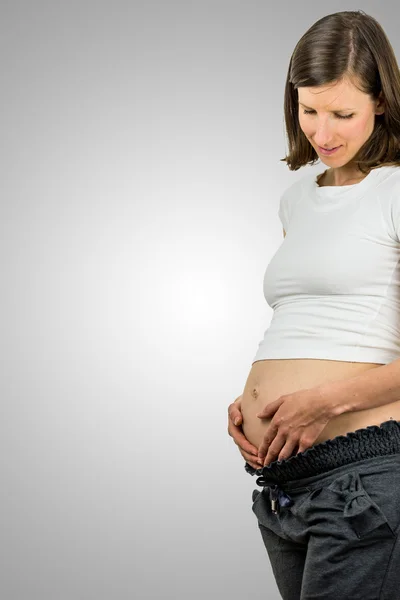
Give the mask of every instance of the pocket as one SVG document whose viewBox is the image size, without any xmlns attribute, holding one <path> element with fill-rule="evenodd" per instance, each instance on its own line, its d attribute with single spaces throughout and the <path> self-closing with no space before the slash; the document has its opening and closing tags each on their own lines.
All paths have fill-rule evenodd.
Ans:
<svg viewBox="0 0 400 600">
<path fill-rule="evenodd" d="M 400 524 L 400 469 L 387 468 L 383 468 L 371 473 L 364 473 L 360 471 L 361 484 L 365 492 L 370 498 L 373 503 L 377 506 L 385 517 L 388 524 L 393 533 L 397 535 Z"/>
<path fill-rule="evenodd" d="M 252 511 L 256 514 L 257 518 L 261 511 L 257 510 L 256 511 L 256 506 L 260 501 L 264 500 L 263 505 L 264 503 L 264 507 L 263 512 L 269 512 L 265 509 L 267 509 L 268 499 L 266 504 L 265 500 L 266 500 L 263 490 L 260 490 L 254 489 L 252 493 Z"/>
<path fill-rule="evenodd" d="M 262 491 L 255 489 L 252 493 L 252 510 L 256 517 L 260 528 L 263 527 L 272 531 L 277 534 L 281 534 L 281 526 L 278 514 L 273 513 L 271 507 L 271 503 L 268 492 L 263 487 Z"/>
<path fill-rule="evenodd" d="M 334 480 L 323 490 L 326 490 L 335 497 L 334 506 L 341 507 L 344 520 L 348 523 L 356 534 L 358 538 L 362 539 L 374 531 L 394 538 L 396 534 L 383 511 L 373 500 L 364 487 L 359 473 L 355 470 L 342 475 Z"/>
</svg>

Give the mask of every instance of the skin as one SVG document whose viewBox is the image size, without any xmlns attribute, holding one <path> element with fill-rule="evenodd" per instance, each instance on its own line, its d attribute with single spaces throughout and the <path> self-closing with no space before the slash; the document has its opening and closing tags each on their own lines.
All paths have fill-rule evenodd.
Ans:
<svg viewBox="0 0 400 600">
<path fill-rule="evenodd" d="M 343 185 L 364 176 L 357 168 L 353 159 L 360 148 L 369 138 L 373 131 L 375 123 L 375 116 L 384 113 L 384 101 L 381 93 L 378 100 L 373 100 L 366 94 L 357 89 L 350 80 L 345 79 L 341 82 L 319 87 L 306 87 L 298 88 L 298 113 L 300 126 L 304 134 L 319 156 L 321 161 L 329 167 L 325 182 L 329 185 Z M 329 149 L 338 146 L 343 146 L 331 156 L 326 156 L 321 153 L 319 146 Z M 306 109 L 303 105 L 312 109 L 311 114 L 303 114 Z M 339 118 L 339 116 L 353 115 L 350 119 Z"/>
<path fill-rule="evenodd" d="M 242 421 L 241 404 L 240 404 L 242 396 L 239 396 L 234 402 L 229 405 L 228 410 L 228 433 L 232 438 L 234 442 L 238 447 L 239 451 L 246 462 L 256 469 L 262 467 L 263 461 L 257 457 L 258 453 L 258 449 L 250 443 L 244 435 L 241 427 Z M 236 421 L 238 425 L 234 425 Z"/>
<path fill-rule="evenodd" d="M 374 100 L 359 90 L 350 79 L 346 78 L 341 81 L 332 84 L 316 87 L 304 87 L 298 88 L 298 113 L 300 126 L 304 134 L 319 156 L 320 160 L 329 167 L 324 176 L 324 185 L 344 185 L 356 183 L 364 177 L 353 160 L 361 146 L 368 140 L 373 131 L 375 122 L 375 116 L 384 113 L 384 101 L 382 93 Z M 264 464 L 264 460 L 258 456 L 258 449 L 248 442 L 242 431 L 241 396 L 228 406 L 228 433 L 233 439 L 245 461 L 255 468 L 259 468 Z M 321 153 L 319 146 L 326 148 L 343 146 L 331 156 L 326 156 Z M 348 120 L 338 117 L 353 114 Z M 312 110 L 311 114 L 304 114 L 305 110 Z M 233 422 L 238 419 L 237 425 Z"/>
</svg>

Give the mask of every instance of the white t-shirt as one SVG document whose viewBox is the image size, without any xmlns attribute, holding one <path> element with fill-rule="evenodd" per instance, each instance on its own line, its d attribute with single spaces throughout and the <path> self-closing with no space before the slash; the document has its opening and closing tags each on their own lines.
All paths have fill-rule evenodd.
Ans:
<svg viewBox="0 0 400 600">
<path fill-rule="evenodd" d="M 318 186 L 315 174 L 305 176 L 286 189 L 280 199 L 279 214 L 286 236 L 266 268 L 263 288 L 266 301 L 273 310 L 271 322 L 252 362 L 264 359 L 308 358 L 386 364 L 400 358 L 400 166 L 384 166 L 372 170 L 361 182 L 346 186 Z"/>
</svg>

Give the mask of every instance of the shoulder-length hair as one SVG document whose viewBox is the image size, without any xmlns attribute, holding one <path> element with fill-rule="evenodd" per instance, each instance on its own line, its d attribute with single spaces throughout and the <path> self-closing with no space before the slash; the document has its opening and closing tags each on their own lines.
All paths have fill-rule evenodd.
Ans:
<svg viewBox="0 0 400 600">
<path fill-rule="evenodd" d="M 375 126 L 371 135 L 357 153 L 353 159 L 361 171 L 365 174 L 375 167 L 386 165 L 400 165 L 400 72 L 392 46 L 380 24 L 372 17 L 361 11 L 345 11 L 328 15 L 316 21 L 301 38 L 295 48 L 290 60 L 284 95 L 284 114 L 289 152 L 281 161 L 285 161 L 291 170 L 295 171 L 307 164 L 313 164 L 320 158 L 300 128 L 298 113 L 298 87 L 321 86 L 349 80 L 360 90 L 376 101 L 382 91 L 385 103 L 383 115 L 375 115 Z"/>
</svg>

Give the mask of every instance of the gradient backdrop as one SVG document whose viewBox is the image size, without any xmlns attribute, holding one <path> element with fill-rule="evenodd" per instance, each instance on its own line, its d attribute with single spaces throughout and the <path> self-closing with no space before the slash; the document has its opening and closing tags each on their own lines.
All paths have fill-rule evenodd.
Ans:
<svg viewBox="0 0 400 600">
<path fill-rule="evenodd" d="M 1 246 L 0 509 L 0 600 L 279 600 L 279 594 L 250 503 L 255 481 L 244 470 L 244 460 L 227 432 L 227 407 L 243 390 L 256 350 L 272 315 L 261 290 L 265 268 L 283 238 L 277 211 L 280 192 L 310 169 L 323 172 L 323 163 L 292 173 L 281 160 L 287 151 L 283 114 L 283 93 L 290 57 L 299 38 L 319 17 L 342 10 L 361 9 L 379 20 L 399 55 L 398 31 L 400 8 L 394 3 L 228 1 L 224 0 L 115 2 L 2 0 L 0 10 L 1 149 L 0 242 Z"/>
</svg>

